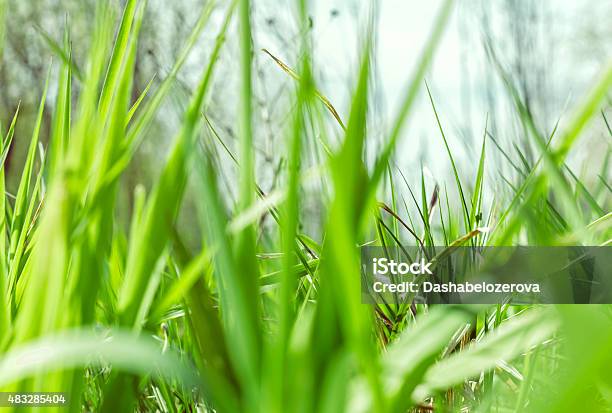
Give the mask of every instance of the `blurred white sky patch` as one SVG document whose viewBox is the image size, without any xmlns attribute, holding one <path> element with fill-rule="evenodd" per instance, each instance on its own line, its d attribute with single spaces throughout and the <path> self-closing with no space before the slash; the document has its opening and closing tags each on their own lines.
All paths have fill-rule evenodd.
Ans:
<svg viewBox="0 0 612 413">
<path fill-rule="evenodd" d="M 520 135 L 513 110 L 499 81 L 499 77 L 486 55 L 483 44 L 487 37 L 491 37 L 494 50 L 519 87 L 524 89 L 542 133 L 548 134 L 567 105 L 570 109 L 588 89 L 611 56 L 612 36 L 608 21 L 612 13 L 612 2 L 595 2 L 586 0 L 536 1 L 515 2 L 504 0 L 485 1 L 468 0 L 455 3 L 454 12 L 427 77 L 446 133 L 459 159 L 471 167 L 482 140 L 485 118 L 489 114 L 489 128 L 501 139 Z M 392 120 L 431 29 L 441 1 L 430 2 L 399 0 L 385 0 L 377 3 L 378 13 L 375 90 L 375 119 L 371 133 L 383 132 L 384 128 L 376 127 Z M 351 0 L 334 0 L 312 2 L 312 33 L 316 72 L 321 88 L 337 107 L 343 117 L 347 117 L 351 92 L 358 67 L 358 53 L 365 31 L 370 3 Z M 422 160 L 435 172 L 447 169 L 446 156 L 430 104 L 423 89 L 402 142 L 402 149 L 397 156 L 406 166 Z M 256 39 L 261 47 L 269 48 L 293 64 L 297 41 L 278 44 L 278 35 L 264 26 L 257 26 Z M 255 3 L 259 18 L 265 15 L 267 23 L 292 22 L 294 18 L 291 11 L 294 2 Z"/>
</svg>

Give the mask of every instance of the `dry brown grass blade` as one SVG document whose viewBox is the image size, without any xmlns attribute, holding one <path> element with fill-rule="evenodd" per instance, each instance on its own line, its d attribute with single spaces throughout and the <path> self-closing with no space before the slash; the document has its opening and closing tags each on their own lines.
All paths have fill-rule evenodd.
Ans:
<svg viewBox="0 0 612 413">
<path fill-rule="evenodd" d="M 314 91 L 317 98 L 321 101 L 336 120 L 344 131 L 346 129 L 345 125 L 340 116 L 334 107 L 329 100 L 322 93 L 315 89 Z M 272 58 L 277 65 L 290 76 L 295 80 L 299 82 L 300 78 L 299 75 L 290 67 L 281 60 L 272 54 L 272 53 L 265 48 L 261 50 L 271 58 Z"/>
<path fill-rule="evenodd" d="M 460 246 L 464 244 L 469 240 L 481 234 L 489 232 L 489 229 L 485 227 L 480 227 L 473 230 L 452 242 L 449 246 L 450 247 L 455 247 Z"/>
<path fill-rule="evenodd" d="M 416 239 L 423 251 L 423 252 L 427 253 L 425 247 L 421 239 L 411 227 L 398 215 L 387 205 L 383 202 L 378 202 L 378 206 L 398 221 L 412 236 Z"/>
<path fill-rule="evenodd" d="M 447 247 L 437 255 L 433 258 L 433 262 L 437 262 L 451 254 L 457 249 L 463 245 L 468 241 L 473 238 L 481 234 L 489 232 L 489 228 L 485 227 L 479 227 L 460 237 L 454 241 Z"/>
</svg>

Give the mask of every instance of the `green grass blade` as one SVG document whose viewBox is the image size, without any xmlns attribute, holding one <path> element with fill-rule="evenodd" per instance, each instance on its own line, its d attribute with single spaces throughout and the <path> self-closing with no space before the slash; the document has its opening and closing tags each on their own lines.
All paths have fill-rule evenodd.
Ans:
<svg viewBox="0 0 612 413">
<path fill-rule="evenodd" d="M 57 90 L 57 100 L 53 117 L 53 123 L 51 136 L 50 151 L 50 174 L 56 173 L 60 163 L 63 161 L 70 138 L 71 107 L 72 95 L 72 78 L 73 68 L 70 63 L 72 60 L 72 54 L 70 48 L 69 30 L 66 26 L 64 36 L 64 48 L 68 49 L 67 56 L 67 61 L 65 60 L 60 70 L 60 75 Z"/>
<path fill-rule="evenodd" d="M 474 223 L 474 226 L 478 224 L 477 216 L 482 212 L 480 208 L 482 200 L 484 181 L 484 170 L 486 151 L 485 153 L 486 144 L 488 120 L 488 114 L 485 123 L 485 128 L 479 163 L 475 181 L 474 186 L 471 203 L 470 216 L 470 222 Z"/>
<path fill-rule="evenodd" d="M 99 109 L 101 113 L 108 113 L 111 104 L 111 100 L 115 95 L 120 84 L 120 80 L 122 69 L 124 62 L 128 55 L 128 49 L 131 37 L 133 23 L 137 13 L 139 0 L 128 0 L 123 10 L 123 14 L 115 41 L 114 41 L 107 70 L 100 94 L 100 98 Z"/>
<path fill-rule="evenodd" d="M 465 197 L 459 173 L 453 156 L 446 137 L 437 112 L 429 87 L 426 82 L 426 87 L 427 91 L 441 136 L 443 140 L 452 167 L 456 185 L 460 198 L 463 209 L 465 229 L 467 233 L 472 230 L 472 222 L 470 218 L 470 214 Z"/>
<path fill-rule="evenodd" d="M 12 300 L 9 295 L 9 279 L 8 274 L 9 270 L 6 256 L 5 254 L 7 242 L 5 234 L 7 233 L 7 216 L 6 212 L 7 206 L 5 191 L 6 191 L 5 182 L 5 171 L 4 164 L 13 139 L 16 122 L 19 110 L 19 106 L 8 129 L 5 139 L 0 136 L 1 141 L 0 146 L 2 157 L 0 160 L 0 252 L 0 290 L 0 331 L 9 331 L 11 324 L 11 316 L 10 311 L 11 307 L 8 303 Z M 0 338 L 0 349 L 3 345 L 3 340 Z"/>
<path fill-rule="evenodd" d="M 565 164 L 565 169 L 571 176 L 575 183 L 576 187 L 576 196 L 582 195 L 584 199 L 588 204 L 592 212 L 597 216 L 601 216 L 605 214 L 604 209 L 600 206 L 595 198 L 580 179 L 576 176 L 572 170 Z"/>
<path fill-rule="evenodd" d="M 130 110 L 127 116 L 127 120 L 128 124 L 131 121 L 135 114 L 138 110 L 143 101 L 147 96 L 154 82 L 155 78 L 155 75 L 147 84 L 145 88 L 139 96 L 130 109 Z"/>
<path fill-rule="evenodd" d="M 31 232 L 36 226 L 36 217 L 35 213 L 41 209 L 44 199 L 38 199 L 38 196 L 41 195 L 42 189 L 41 190 L 45 163 L 45 159 L 41 157 L 41 166 L 36 178 L 28 204 L 25 210 L 24 220 L 24 226 L 18 234 L 15 246 L 15 251 L 11 263 L 8 275 L 9 287 L 10 294 L 14 294 L 19 279 L 19 275 L 23 269 L 23 259 L 26 254 L 27 248 L 32 246 L 27 244 L 28 238 L 31 237 Z"/>
<path fill-rule="evenodd" d="M 112 33 L 114 28 L 112 6 L 107 2 L 97 2 L 95 18 L 86 72 L 78 104 L 78 109 L 75 114 L 77 121 L 71 134 L 73 138 L 69 145 L 65 163 L 67 168 L 71 168 L 80 176 L 87 176 L 93 163 L 92 159 L 97 145 L 93 145 L 88 137 L 97 135 L 102 127 L 98 118 L 98 104 L 100 96 L 100 84 L 102 83 L 107 61 L 111 48 Z"/>
<path fill-rule="evenodd" d="M 20 182 L 18 188 L 14 206 L 13 219 L 11 223 L 11 242 L 9 246 L 9 260 L 13 259 L 17 246 L 18 235 L 22 232 L 25 224 L 24 218 L 27 208 L 29 194 L 31 190 L 31 182 L 34 165 L 44 113 L 50 74 L 50 70 L 46 80 L 43 94 L 40 101 L 38 112 L 30 142 Z"/>
<path fill-rule="evenodd" d="M 15 128 L 20 108 L 20 104 L 16 110 L 8 130 L 5 136 L 2 141 L 2 148 L 0 158 L 0 167 L 3 169 L 9 152 L 10 151 L 15 132 Z"/>
</svg>

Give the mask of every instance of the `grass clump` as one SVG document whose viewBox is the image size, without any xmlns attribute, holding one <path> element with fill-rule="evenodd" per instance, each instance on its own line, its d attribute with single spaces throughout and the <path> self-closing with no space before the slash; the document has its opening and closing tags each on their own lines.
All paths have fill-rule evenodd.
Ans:
<svg viewBox="0 0 612 413">
<path fill-rule="evenodd" d="M 280 190 L 266 195 L 256 181 L 255 136 L 250 2 L 242 0 L 220 5 L 208 1 L 172 70 L 156 87 L 152 81 L 141 95 L 134 97 L 133 77 L 146 1 L 128 0 L 121 11 L 111 2 L 98 2 L 87 64 L 76 75 L 68 27 L 61 42 L 47 39 L 60 58 L 56 64 L 59 73 L 51 125 L 43 122 L 50 82 L 44 85 L 16 195 L 0 197 L 0 390 L 5 391 L 67 391 L 72 411 L 366 412 L 445 411 L 609 411 L 608 375 L 600 368 L 612 362 L 607 347 L 612 338 L 608 306 L 432 306 L 392 303 L 369 306 L 361 303 L 359 245 L 374 243 L 388 247 L 411 243 L 430 258 L 436 246 L 486 246 L 522 243 L 552 245 L 610 245 L 609 187 L 594 193 L 568 167 L 565 160 L 604 101 L 612 83 L 612 68 L 608 67 L 568 125 L 547 135 L 539 131 L 500 63 L 499 74 L 539 154 L 535 161 L 521 153 L 517 177 L 505 178 L 505 189 L 490 200 L 485 182 L 493 138 L 485 125 L 471 183 L 458 165 L 425 77 L 452 11 L 452 1 L 443 4 L 397 114 L 372 165 L 365 161 L 371 88 L 374 21 L 367 29 L 346 126 L 329 100 L 315 87 L 308 30 L 303 30 L 297 71 L 266 51 L 295 81 L 290 121 L 278 147 L 284 151 Z M 217 5 L 225 13 L 214 44 L 158 176 L 148 194 L 142 187 L 135 187 L 129 232 L 117 221 L 121 178 L 176 81 L 189 53 Z M 418 188 L 411 187 L 401 171 L 393 171 L 393 157 L 415 101 L 425 86 L 435 120 L 455 178 L 450 186 L 428 187 L 423 170 Z M 215 70 L 233 23 L 238 26 L 240 53 L 239 137 L 236 157 L 206 115 Z M 188 248 L 176 221 L 187 192 L 197 200 L 199 249 Z M 239 168 L 236 205 L 220 190 L 219 140 Z M 303 231 L 305 197 L 314 197 L 326 217 L 317 240 Z M 15 113 L 1 140 L 0 190 L 6 193 L 4 164 L 20 117 Z M 304 184 L 313 168 L 324 187 L 318 194 L 307 193 Z M 307 5 L 301 0 L 297 7 L 301 28 L 308 28 Z M 326 144 L 331 127 L 343 137 L 337 148 Z M 43 146 L 39 138 L 42 127 L 50 127 L 50 141 Z M 273 226 L 258 225 L 266 214 L 274 218 Z M 495 140 L 494 144 L 514 166 L 513 160 Z M 322 144 L 309 145 L 315 133 Z M 6 4 L 0 0 L 0 18 Z"/>
</svg>

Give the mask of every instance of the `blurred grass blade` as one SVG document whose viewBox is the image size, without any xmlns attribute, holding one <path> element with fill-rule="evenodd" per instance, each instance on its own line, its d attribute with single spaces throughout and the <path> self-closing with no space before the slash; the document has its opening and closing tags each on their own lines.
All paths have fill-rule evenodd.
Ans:
<svg viewBox="0 0 612 413">
<path fill-rule="evenodd" d="M 558 326 L 558 322 L 552 309 L 548 308 L 530 310 L 513 318 L 503 324 L 480 342 L 439 362 L 426 373 L 423 383 L 415 391 L 414 397 L 418 402 L 434 392 L 441 391 L 464 381 L 466 377 L 474 377 L 497 366 L 502 361 L 510 361 L 519 355 L 544 342 L 554 333 Z"/>
<path fill-rule="evenodd" d="M 166 163 L 144 209 L 141 226 L 136 234 L 132 234 L 126 268 L 126 278 L 121 290 L 118 303 L 123 325 L 133 325 L 141 297 L 149 280 L 149 276 L 161 254 L 169 238 L 169 227 L 177 213 L 182 199 L 184 188 L 186 184 L 190 152 L 193 150 L 199 124 L 199 115 L 212 75 L 212 71 L 217 60 L 211 60 L 198 87 L 195 91 L 185 116 L 181 130 L 177 136 Z"/>
<path fill-rule="evenodd" d="M 41 371 L 51 371 L 85 367 L 93 363 L 111 363 L 114 368 L 143 376 L 154 375 L 170 381 L 177 380 L 187 386 L 200 386 L 200 381 L 193 368 L 175 353 L 169 352 L 162 354 L 159 344 L 152 339 L 143 337 L 136 337 L 128 332 L 118 330 L 110 332 L 105 336 L 86 330 L 75 330 L 52 336 L 47 336 L 12 349 L 0 361 L 0 388 L 33 376 Z"/>
<path fill-rule="evenodd" d="M 386 396 L 388 400 L 390 411 L 399 412 L 405 411 L 415 403 L 408 395 L 417 387 L 428 369 L 432 366 L 448 344 L 453 335 L 468 322 L 473 313 L 478 307 L 466 308 L 447 306 L 441 306 L 434 309 L 421 319 L 411 328 L 406 330 L 388 349 L 382 360 L 381 380 L 384 386 Z M 349 411 L 367 412 L 372 411 L 371 401 L 360 385 L 356 385 Z"/>
<path fill-rule="evenodd" d="M 72 58 L 71 53 L 66 48 L 66 43 L 62 46 L 57 42 L 44 30 L 38 25 L 34 24 L 34 27 L 41 36 L 47 45 L 50 50 L 61 59 L 64 65 L 70 67 L 71 72 L 73 73 L 79 81 L 83 81 L 83 75 L 81 71 Z M 68 33 L 68 25 L 66 24 L 65 32 Z"/>
<path fill-rule="evenodd" d="M 575 143 L 583 130 L 596 113 L 602 100 L 607 97 L 612 86 L 612 62 L 608 62 L 599 78 L 597 82 L 576 112 L 572 120 L 563 136 L 559 141 L 559 145 L 555 153 L 555 159 L 558 165 L 565 160 L 571 148 Z"/>
<path fill-rule="evenodd" d="M 205 156 L 196 164 L 199 175 L 198 183 L 203 197 L 200 207 L 200 220 L 203 224 L 203 229 L 208 235 L 211 246 L 215 250 L 214 259 L 215 270 L 214 275 L 217 283 L 221 310 L 229 348 L 229 353 L 240 384 L 246 386 L 255 384 L 260 348 L 259 340 L 261 340 L 257 304 L 252 295 L 259 295 L 259 291 L 252 291 L 250 286 L 243 282 L 243 276 L 240 269 L 241 262 L 237 255 L 227 234 L 226 228 L 228 221 L 219 194 L 209 160 Z M 247 398 L 246 403 L 251 402 Z"/>
<path fill-rule="evenodd" d="M 368 91 L 373 26 L 370 26 L 367 39 L 363 47 L 357 86 L 352 98 L 350 114 L 344 141 L 340 149 L 330 160 L 334 192 L 334 198 L 330 207 L 326 224 L 327 234 L 322 255 L 321 272 L 321 284 L 315 325 L 318 342 L 317 356 L 321 364 L 331 363 L 337 356 L 334 343 L 344 342 L 354 354 L 359 368 L 364 374 L 372 391 L 374 409 L 383 409 L 384 401 L 380 386 L 378 374 L 378 363 L 372 361 L 370 355 L 373 350 L 369 338 L 368 326 L 371 321 L 371 315 L 361 303 L 360 297 L 359 284 L 355 282 L 354 275 L 359 273 L 359 257 L 357 246 L 366 215 L 371 210 L 366 207 L 368 199 L 363 196 L 364 191 L 370 190 L 366 169 L 362 158 L 367 131 Z"/>
</svg>

